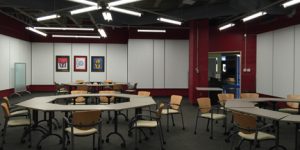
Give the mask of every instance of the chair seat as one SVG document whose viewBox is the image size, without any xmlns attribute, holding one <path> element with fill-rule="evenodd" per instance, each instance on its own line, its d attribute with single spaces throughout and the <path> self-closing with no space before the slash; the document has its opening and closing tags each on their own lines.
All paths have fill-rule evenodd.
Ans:
<svg viewBox="0 0 300 150">
<path fill-rule="evenodd" d="M 179 113 L 179 111 L 174 109 L 164 109 L 162 110 L 162 114 L 164 114 L 164 115 L 169 113 L 170 114 L 174 114 Z"/>
<path fill-rule="evenodd" d="M 263 132 L 258 132 L 257 136 L 257 140 L 269 140 L 276 139 L 276 137 L 274 135 Z M 255 140 L 255 133 L 248 134 L 242 133 L 244 132 L 239 132 L 238 135 L 243 138 L 247 140 Z"/>
<path fill-rule="evenodd" d="M 125 92 L 135 92 L 137 90 L 125 90 Z"/>
<path fill-rule="evenodd" d="M 86 130 L 79 129 L 74 127 L 73 129 L 75 129 L 73 131 L 74 135 L 80 136 L 91 135 L 97 133 L 97 129 L 95 128 L 93 128 Z M 64 130 L 70 133 L 71 133 L 71 127 L 69 127 Z"/>
<path fill-rule="evenodd" d="M 14 120 L 9 120 L 7 123 L 8 126 L 21 126 L 30 125 L 30 120 L 28 119 L 12 119 Z"/>
<path fill-rule="evenodd" d="M 28 114 L 28 110 L 18 110 L 13 112 L 12 113 L 11 111 L 10 116 L 23 115 L 27 115 Z"/>
<path fill-rule="evenodd" d="M 213 114 L 213 118 L 212 119 L 211 113 L 204 113 L 206 114 L 201 114 L 201 117 L 215 120 L 224 119 L 226 116 L 223 114 Z"/>
<path fill-rule="evenodd" d="M 151 128 L 157 127 L 158 123 L 157 125 L 157 121 L 152 121 L 154 120 L 150 121 L 152 120 L 138 120 L 134 126 L 136 127 L 140 127 Z"/>
<path fill-rule="evenodd" d="M 290 108 L 281 108 L 283 109 L 279 109 L 277 110 L 281 112 L 292 113 L 298 113 L 298 109 Z"/>
</svg>

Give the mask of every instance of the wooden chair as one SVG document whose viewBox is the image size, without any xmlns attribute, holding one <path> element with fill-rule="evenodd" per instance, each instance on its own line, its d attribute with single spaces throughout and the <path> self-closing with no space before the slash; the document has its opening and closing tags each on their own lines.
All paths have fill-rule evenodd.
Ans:
<svg viewBox="0 0 300 150">
<path fill-rule="evenodd" d="M 299 103 L 297 102 L 286 102 L 286 106 L 287 104 L 288 108 L 283 108 L 278 110 L 278 111 L 283 112 L 289 113 L 296 114 L 298 113 L 299 105 Z M 289 95 L 288 94 L 287 99 L 296 100 L 300 100 L 300 95 Z"/>
<path fill-rule="evenodd" d="M 96 149 L 95 146 L 95 138 L 97 133 L 98 150 L 100 150 L 102 139 L 101 129 L 102 121 L 100 117 L 102 112 L 98 111 L 79 111 L 77 112 L 73 112 L 71 118 L 71 119 L 64 117 L 63 143 L 63 147 L 65 148 L 65 140 L 68 134 L 72 135 L 71 136 L 71 144 L 72 150 L 74 149 L 74 145 L 75 141 L 74 140 L 74 136 L 80 137 L 84 137 L 92 135 L 93 137 L 93 150 Z"/>
<path fill-rule="evenodd" d="M 170 102 L 166 104 L 167 106 L 167 108 L 163 109 L 162 112 L 163 115 L 167 115 L 167 132 L 169 132 L 169 116 L 171 115 L 173 126 L 175 126 L 174 119 L 173 115 L 180 114 L 182 122 L 182 129 L 185 130 L 184 121 L 182 110 L 181 104 L 182 100 L 182 96 L 176 95 L 171 95 Z"/>
<path fill-rule="evenodd" d="M 86 81 L 82 80 L 75 80 L 75 83 L 80 84 L 82 84 Z"/>
<path fill-rule="evenodd" d="M 239 130 L 238 134 L 241 138 L 240 142 L 239 142 L 238 146 L 235 147 L 235 150 L 240 150 L 240 147 L 241 145 L 245 140 L 250 141 L 250 150 L 251 150 L 253 145 L 257 145 L 257 142 L 267 140 L 274 140 L 277 138 L 273 135 L 265 132 L 262 132 L 262 131 L 271 127 L 273 125 L 269 124 L 268 124 L 262 127 L 258 127 L 257 124 L 256 118 L 257 117 L 246 114 L 245 114 L 238 112 L 233 112 L 234 124 Z"/>
<path fill-rule="evenodd" d="M 56 90 L 56 94 L 58 95 L 63 94 L 67 94 L 70 92 L 64 87 L 65 86 L 56 82 L 54 82 L 54 83 Z"/>
<path fill-rule="evenodd" d="M 114 84 L 112 88 L 113 91 L 116 91 L 121 92 L 123 89 L 123 85 L 121 84 Z"/>
<path fill-rule="evenodd" d="M 234 99 L 234 94 L 230 93 L 226 94 L 223 93 L 221 94 L 216 95 L 218 96 L 219 102 L 221 107 L 224 108 L 226 101 Z"/>
<path fill-rule="evenodd" d="M 196 122 L 195 127 L 194 134 L 197 134 L 198 119 L 201 118 L 207 119 L 207 126 L 206 131 L 209 131 L 209 124 L 211 125 L 210 128 L 210 139 L 213 139 L 213 134 L 214 120 L 223 120 L 224 122 L 225 130 L 224 134 L 225 134 L 227 129 L 226 119 L 225 110 L 223 114 L 216 112 L 219 112 L 219 108 L 217 107 L 213 107 L 211 106 L 211 102 L 210 98 L 206 97 L 202 98 L 198 98 L 197 100 L 198 106 L 199 107 L 197 111 Z"/>
<path fill-rule="evenodd" d="M 129 126 L 131 129 L 135 129 L 135 149 L 139 149 L 137 148 L 137 144 L 138 132 L 139 134 L 144 133 L 145 136 L 145 134 L 142 129 L 148 128 L 149 129 L 156 128 L 159 134 L 158 134 L 159 136 L 161 149 L 164 150 L 163 144 L 165 144 L 166 143 L 164 138 L 163 131 L 161 125 L 161 117 L 164 106 L 163 102 L 162 104 L 161 102 L 157 110 L 158 111 L 149 111 L 155 115 L 150 116 L 141 114 L 136 115 L 134 118 L 132 118 L 129 124 Z M 140 135 L 139 137 L 141 137 Z"/>
<path fill-rule="evenodd" d="M 2 103 L 1 106 L 3 111 L 4 117 L 5 118 L 4 125 L 2 131 L 3 131 L 2 136 L 3 136 L 2 140 L 2 144 L 6 143 L 5 142 L 6 134 L 8 126 L 9 127 L 25 127 L 24 130 L 24 132 L 22 136 L 21 141 L 23 144 L 25 141 L 25 137 L 28 135 L 29 146 L 28 144 L 29 149 L 31 146 L 31 117 L 30 112 L 29 110 L 27 114 L 24 118 L 24 115 L 16 115 L 12 116 L 10 112 L 9 107 L 7 103 Z M 3 149 L 3 147 L 0 148 Z"/>
<path fill-rule="evenodd" d="M 104 86 L 103 89 L 108 90 L 112 90 L 112 86 L 110 85 L 106 85 L 108 86 Z M 111 80 L 104 80 L 104 84 L 112 84 L 114 82 Z"/>
<path fill-rule="evenodd" d="M 10 112 L 10 116 L 28 116 L 29 111 L 28 110 L 28 109 L 22 107 L 14 106 L 16 105 L 11 105 L 9 100 L 8 97 L 3 97 L 2 101 L 7 104 L 8 108 Z"/>
<path fill-rule="evenodd" d="M 257 93 L 241 93 L 240 96 L 241 99 L 252 99 L 259 98 L 259 94 Z"/>
<path fill-rule="evenodd" d="M 100 104 L 109 104 L 114 102 L 115 98 L 112 96 L 106 97 L 108 96 L 101 96 L 99 97 L 100 101 Z M 108 90 L 104 91 L 99 91 L 99 94 L 115 94 L 116 92 L 112 90 Z"/>
<path fill-rule="evenodd" d="M 86 98 L 82 97 L 78 97 L 74 99 L 73 102 L 74 106 L 76 104 L 86 104 L 87 102 L 86 103 Z M 88 92 L 84 90 L 73 90 L 72 89 L 71 94 L 87 94 Z"/>
<path fill-rule="evenodd" d="M 106 79 L 108 80 L 104 80 L 104 83 L 106 83 L 110 84 L 114 81 L 110 80 Z"/>
</svg>

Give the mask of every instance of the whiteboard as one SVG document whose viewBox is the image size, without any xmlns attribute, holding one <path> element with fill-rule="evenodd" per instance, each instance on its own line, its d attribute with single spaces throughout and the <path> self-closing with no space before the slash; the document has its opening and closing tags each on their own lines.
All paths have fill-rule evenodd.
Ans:
<svg viewBox="0 0 300 150">
<path fill-rule="evenodd" d="M 26 90 L 26 63 L 15 63 L 14 67 L 15 69 L 15 92 L 27 91 Z"/>
</svg>

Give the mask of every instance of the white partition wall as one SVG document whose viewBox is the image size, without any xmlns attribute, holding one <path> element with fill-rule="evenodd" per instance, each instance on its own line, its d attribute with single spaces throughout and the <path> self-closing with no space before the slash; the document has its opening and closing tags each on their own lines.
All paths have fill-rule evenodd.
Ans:
<svg viewBox="0 0 300 150">
<path fill-rule="evenodd" d="M 131 82 L 137 82 L 139 88 L 153 88 L 153 40 L 148 40 L 130 39 L 128 42 L 128 81 Z"/>
<path fill-rule="evenodd" d="M 266 32 L 268 33 L 261 34 L 257 36 L 257 59 L 256 74 L 257 72 L 256 79 L 256 86 L 257 92 L 262 93 L 269 95 L 272 95 L 273 93 L 273 70 L 272 72 L 273 66 L 273 32 Z"/>
<path fill-rule="evenodd" d="M 106 44 L 90 44 L 90 56 L 88 60 L 90 65 L 89 64 L 89 69 L 91 69 L 91 57 L 94 56 L 104 56 L 105 61 L 105 65 L 108 64 L 106 62 L 107 57 L 106 52 Z M 104 67 L 104 72 L 92 72 L 91 70 L 90 75 L 90 81 L 104 81 L 106 78 L 106 73 L 107 69 L 106 66 L 105 66 Z"/>
<path fill-rule="evenodd" d="M 107 53 L 106 62 L 107 74 L 107 78 L 108 80 L 112 80 L 118 82 L 127 82 L 127 45 L 125 44 L 107 44 Z"/>
<path fill-rule="evenodd" d="M 295 64 L 294 69 L 295 67 L 294 83 L 294 93 L 296 94 L 300 94 L 300 25 L 296 25 L 298 26 L 295 26 L 295 54 L 294 56 L 295 60 Z"/>
<path fill-rule="evenodd" d="M 54 46 L 53 48 L 54 44 L 52 43 L 32 43 L 32 84 L 35 85 L 46 85 L 53 84 L 54 74 Z"/>
<path fill-rule="evenodd" d="M 166 40 L 165 43 L 165 87 L 168 88 L 188 88 L 188 50 L 189 44 L 188 46 L 188 41 L 184 40 Z"/>
<path fill-rule="evenodd" d="M 56 56 L 69 56 L 70 62 L 72 62 L 71 51 L 71 43 L 55 43 L 54 46 L 54 81 L 58 83 L 68 83 L 72 81 L 71 76 L 71 72 L 56 72 Z M 68 67 L 71 67 L 72 63 L 69 63 L 70 66 Z"/>
<path fill-rule="evenodd" d="M 89 44 L 72 44 L 72 60 L 71 64 L 72 78 L 72 82 L 76 82 L 74 81 L 79 80 L 89 81 L 89 69 L 90 71 L 89 65 L 90 63 L 88 57 L 89 59 Z M 87 71 L 85 72 L 80 72 L 74 71 L 74 56 L 86 56 L 87 58 Z"/>
<path fill-rule="evenodd" d="M 154 87 L 152 88 L 164 88 L 165 86 L 165 52 L 165 41 L 163 40 L 154 40 Z"/>
<path fill-rule="evenodd" d="M 9 89 L 10 85 L 10 57 L 9 40 L 10 42 L 9 37 L 2 35 L 0 35 L 0 47 L 1 51 L 0 60 L 0 79 L 1 83 L 0 86 L 0 90 L 2 90 Z"/>
</svg>

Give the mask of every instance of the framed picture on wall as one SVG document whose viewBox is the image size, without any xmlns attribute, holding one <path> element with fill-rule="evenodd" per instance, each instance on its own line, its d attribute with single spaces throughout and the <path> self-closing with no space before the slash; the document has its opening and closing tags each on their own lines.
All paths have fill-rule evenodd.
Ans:
<svg viewBox="0 0 300 150">
<path fill-rule="evenodd" d="M 70 68 L 70 65 L 69 60 L 70 62 L 69 56 L 56 56 L 56 72 L 69 72 Z"/>
<path fill-rule="evenodd" d="M 105 70 L 105 66 L 104 68 L 105 64 L 105 57 L 103 56 L 92 56 L 91 59 L 91 72 L 104 72 Z"/>
<path fill-rule="evenodd" d="M 77 72 L 86 72 L 87 70 L 87 56 L 74 56 L 74 71 Z"/>
</svg>

